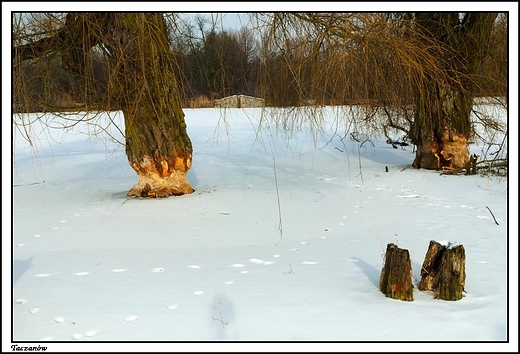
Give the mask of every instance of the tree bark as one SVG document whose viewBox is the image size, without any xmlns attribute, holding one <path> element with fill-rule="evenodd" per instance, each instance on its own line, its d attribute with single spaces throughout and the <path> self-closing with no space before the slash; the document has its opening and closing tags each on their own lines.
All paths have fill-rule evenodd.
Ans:
<svg viewBox="0 0 520 354">
<path fill-rule="evenodd" d="M 143 197 L 164 197 L 188 194 L 194 191 L 187 179 L 187 173 L 192 163 L 192 146 L 188 135 L 176 80 L 166 25 L 162 14 L 118 13 L 111 36 L 104 41 L 109 51 L 114 54 L 114 70 L 117 74 L 118 88 L 117 96 L 125 117 L 126 152 L 131 167 L 135 170 L 139 178 L 138 183 L 128 191 L 128 196 Z"/>
<path fill-rule="evenodd" d="M 411 262 L 408 250 L 398 248 L 395 244 L 390 243 L 387 246 L 384 266 L 381 273 L 379 282 L 380 290 L 388 297 L 395 299 L 406 301 L 413 301 L 413 294 L 412 273 Z"/>
<path fill-rule="evenodd" d="M 463 246 L 455 244 L 449 243 L 445 245 L 432 240 L 429 245 L 421 270 L 421 280 L 418 287 L 419 291 L 434 291 L 434 299 L 439 299 L 453 301 L 461 299 L 463 296 L 466 275 L 465 270 L 465 251 Z"/>
<path fill-rule="evenodd" d="M 419 32 L 427 45 L 432 47 L 445 74 L 446 78 L 441 79 L 433 74 L 425 73 L 415 89 L 415 110 L 413 126 L 411 132 L 412 140 L 417 146 L 416 156 L 412 166 L 417 168 L 434 169 L 457 169 L 466 168 L 470 160 L 469 151 L 467 146 L 471 131 L 470 115 L 473 103 L 473 82 L 482 61 L 487 54 L 487 44 L 497 13 L 466 13 L 461 20 L 458 13 L 420 13 L 415 16 Z"/>
<path fill-rule="evenodd" d="M 89 98 L 97 91 L 93 76 L 92 51 L 103 54 L 109 65 L 108 91 L 103 93 L 102 102 L 98 106 L 108 110 L 114 108 L 122 110 L 125 120 L 126 152 L 130 166 L 136 171 L 139 179 L 137 184 L 129 190 L 128 196 L 145 197 L 165 197 L 190 193 L 194 191 L 187 179 L 187 173 L 192 163 L 192 146 L 188 135 L 173 66 L 174 62 L 165 21 L 162 13 L 68 13 L 62 27 L 39 40 L 15 47 L 13 51 L 13 66 L 20 65 L 23 61 L 41 57 L 52 52 L 59 54 L 64 69 L 83 80 L 85 93 Z"/>
</svg>

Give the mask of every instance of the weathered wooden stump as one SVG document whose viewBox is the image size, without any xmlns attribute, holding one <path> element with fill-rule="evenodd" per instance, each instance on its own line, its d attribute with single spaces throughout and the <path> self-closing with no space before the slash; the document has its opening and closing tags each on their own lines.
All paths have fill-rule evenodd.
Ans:
<svg viewBox="0 0 520 354">
<path fill-rule="evenodd" d="M 395 299 L 406 301 L 413 301 L 413 296 L 412 273 L 411 262 L 408 250 L 398 248 L 395 244 L 391 243 L 387 245 L 384 266 L 380 275 L 379 286 L 381 291 L 388 297 Z"/>
<path fill-rule="evenodd" d="M 427 251 L 421 270 L 421 280 L 419 284 L 418 289 L 422 291 L 433 291 L 435 299 L 454 301 L 462 298 L 465 284 L 465 251 L 463 246 L 455 243 L 447 242 L 440 243 L 432 240 Z"/>
</svg>

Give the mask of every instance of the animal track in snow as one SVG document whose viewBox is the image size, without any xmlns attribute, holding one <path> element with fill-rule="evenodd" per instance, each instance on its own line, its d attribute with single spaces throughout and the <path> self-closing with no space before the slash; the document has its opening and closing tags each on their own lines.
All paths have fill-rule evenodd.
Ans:
<svg viewBox="0 0 520 354">
<path fill-rule="evenodd" d="M 203 268 L 199 265 L 191 265 L 187 267 L 189 267 L 190 268 L 195 269 L 199 269 Z"/>
<path fill-rule="evenodd" d="M 120 268 L 122 269 L 113 269 L 110 271 L 116 273 L 121 272 L 126 272 L 127 270 L 128 269 L 124 269 Z"/>
<path fill-rule="evenodd" d="M 35 277 L 48 277 L 52 275 L 48 273 L 40 273 L 42 274 L 37 274 L 33 276 Z"/>
<path fill-rule="evenodd" d="M 89 331 L 88 331 L 84 333 L 83 334 L 84 337 L 91 337 L 95 336 L 98 332 L 97 330 L 91 330 Z"/>
<path fill-rule="evenodd" d="M 243 274 L 246 274 L 250 271 L 246 270 L 244 270 L 239 273 Z"/>
<path fill-rule="evenodd" d="M 21 305 L 26 304 L 24 303 L 28 300 L 21 298 L 17 299 L 14 301 L 18 304 L 23 304 Z"/>
<path fill-rule="evenodd" d="M 417 194 L 408 194 L 410 195 L 406 195 L 398 196 L 398 198 L 417 198 L 421 197 Z"/>
<path fill-rule="evenodd" d="M 74 340 L 80 340 L 83 336 L 83 335 L 79 333 L 76 333 L 74 334 L 70 337 Z"/>
<path fill-rule="evenodd" d="M 275 262 L 261 260 L 261 259 L 252 258 L 248 260 L 251 262 L 257 264 L 269 265 L 275 263 Z"/>
<path fill-rule="evenodd" d="M 56 323 L 61 323 L 65 322 L 65 318 L 61 317 L 55 317 L 54 320 Z"/>
<path fill-rule="evenodd" d="M 60 223 L 65 223 L 68 221 L 64 220 L 60 220 Z"/>
<path fill-rule="evenodd" d="M 201 295 L 205 292 L 201 290 L 197 291 L 193 291 L 193 294 L 196 295 Z"/>
<path fill-rule="evenodd" d="M 81 276 L 91 274 L 88 272 L 79 272 L 71 274 L 72 275 Z"/>
<path fill-rule="evenodd" d="M 226 285 L 230 285 L 234 283 L 234 281 L 226 281 L 225 283 Z"/>
<path fill-rule="evenodd" d="M 154 268 L 153 267 L 152 272 L 156 273 L 160 273 L 164 271 L 164 268 Z"/>
<path fill-rule="evenodd" d="M 41 310 L 38 308 L 32 308 L 28 311 L 32 314 L 34 314 L 39 312 Z"/>
<path fill-rule="evenodd" d="M 32 237 L 37 238 L 41 237 L 41 235 L 39 234 L 37 234 Z"/>
<path fill-rule="evenodd" d="M 179 306 L 176 304 L 170 304 L 172 305 L 168 305 L 167 308 L 169 310 L 174 310 Z"/>
<path fill-rule="evenodd" d="M 232 264 L 231 267 L 239 268 L 244 267 L 246 267 L 246 265 L 237 263 L 238 264 Z"/>
<path fill-rule="evenodd" d="M 127 316 L 125 319 L 125 322 L 132 322 L 138 319 L 138 316 L 133 315 L 129 315 L 131 316 Z"/>
<path fill-rule="evenodd" d="M 310 261 L 303 261 L 305 262 L 301 262 L 301 264 L 310 265 L 315 265 L 319 263 L 320 262 Z"/>
</svg>

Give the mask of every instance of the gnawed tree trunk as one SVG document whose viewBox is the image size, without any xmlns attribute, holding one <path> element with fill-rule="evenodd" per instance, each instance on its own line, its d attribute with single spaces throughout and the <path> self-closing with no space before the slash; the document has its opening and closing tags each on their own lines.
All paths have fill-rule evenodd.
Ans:
<svg viewBox="0 0 520 354">
<path fill-rule="evenodd" d="M 463 246 L 455 243 L 441 243 L 431 240 L 421 270 L 421 280 L 418 287 L 419 291 L 434 291 L 434 299 L 439 299 L 453 301 L 461 299 L 463 296 L 466 275 L 465 270 L 465 251 Z"/>
<path fill-rule="evenodd" d="M 62 26 L 47 37 L 13 48 L 13 64 L 18 65 L 24 61 L 41 57 L 53 52 L 59 54 L 64 69 L 81 78 L 85 94 L 89 98 L 97 92 L 91 53 L 103 54 L 109 65 L 107 92 L 102 92 L 100 101 L 97 106 L 107 110 L 116 109 L 122 110 L 125 120 L 126 151 L 129 163 L 138 175 L 139 182 L 127 192 L 129 196 L 146 197 L 164 197 L 192 193 L 193 189 L 186 178 L 192 163 L 192 145 L 188 136 L 173 67 L 174 63 L 164 16 L 160 13 L 68 13 Z"/>
<path fill-rule="evenodd" d="M 481 63 L 487 54 L 488 42 L 497 13 L 466 13 L 462 15 L 458 13 L 417 13 L 416 18 L 418 30 L 427 46 L 431 47 L 438 60 L 438 64 L 443 70 L 446 77 L 440 78 L 435 74 L 421 73 L 421 77 L 415 89 L 415 108 L 414 121 L 411 133 L 412 140 L 417 146 L 416 157 L 412 165 L 417 168 L 436 169 L 457 169 L 466 168 L 470 160 L 469 151 L 467 146 L 471 133 L 470 115 L 473 103 L 474 77 L 478 72 Z"/>
<path fill-rule="evenodd" d="M 128 191 L 128 196 L 143 197 L 164 197 L 188 194 L 194 191 L 186 178 L 192 162 L 192 145 L 188 136 L 176 80 L 166 25 L 162 14 L 142 13 L 117 13 L 111 35 L 106 37 L 105 42 L 109 52 L 113 54 L 113 69 L 116 73 L 118 97 L 125 119 L 126 153 L 130 164 L 139 177 L 138 183 Z"/>
<path fill-rule="evenodd" d="M 384 266 L 381 273 L 379 283 L 380 290 L 388 297 L 395 299 L 406 301 L 413 301 L 413 293 L 412 274 L 411 261 L 408 250 L 399 248 L 395 244 L 391 243 L 387 245 Z"/>
<path fill-rule="evenodd" d="M 440 88 L 431 86 L 436 84 L 434 79 L 423 85 L 417 99 L 414 123 L 414 134 L 417 147 L 416 156 L 413 163 L 413 167 L 420 168 L 440 170 L 445 168 L 449 169 L 462 168 L 466 167 L 470 159 L 470 154 L 468 148 L 468 141 L 471 133 L 470 118 L 472 103 L 472 98 L 449 87 Z"/>
</svg>

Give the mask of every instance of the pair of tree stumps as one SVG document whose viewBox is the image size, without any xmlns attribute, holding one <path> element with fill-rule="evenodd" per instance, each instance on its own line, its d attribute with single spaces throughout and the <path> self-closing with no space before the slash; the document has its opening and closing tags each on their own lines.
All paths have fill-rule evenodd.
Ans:
<svg viewBox="0 0 520 354">
<path fill-rule="evenodd" d="M 421 278 L 418 288 L 421 291 L 433 291 L 435 299 L 453 301 L 461 299 L 463 295 L 466 275 L 465 270 L 465 251 L 463 245 L 449 242 L 445 243 L 441 243 L 431 240 L 421 270 Z M 381 291 L 388 297 L 404 301 L 413 301 L 413 290 L 411 261 L 408 250 L 400 248 L 391 242 L 387 246 L 384 265 L 380 276 L 379 285 Z"/>
</svg>

